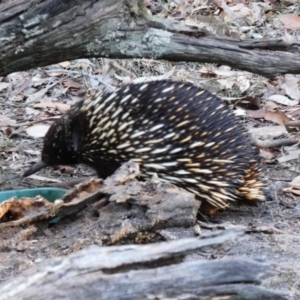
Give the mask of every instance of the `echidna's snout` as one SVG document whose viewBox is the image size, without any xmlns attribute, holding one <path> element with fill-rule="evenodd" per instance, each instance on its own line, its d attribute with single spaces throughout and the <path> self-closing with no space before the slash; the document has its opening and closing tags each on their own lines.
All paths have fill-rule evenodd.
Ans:
<svg viewBox="0 0 300 300">
<path fill-rule="evenodd" d="M 36 163 L 27 170 L 24 172 L 23 177 L 27 177 L 33 174 L 46 167 L 47 167 L 47 164 L 42 161 L 40 161 Z"/>
</svg>

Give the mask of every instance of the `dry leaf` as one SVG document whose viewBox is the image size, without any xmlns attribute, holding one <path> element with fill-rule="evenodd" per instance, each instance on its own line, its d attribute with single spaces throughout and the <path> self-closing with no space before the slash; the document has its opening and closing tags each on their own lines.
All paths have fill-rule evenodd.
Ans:
<svg viewBox="0 0 300 300">
<path fill-rule="evenodd" d="M 277 109 L 276 111 L 272 111 L 266 110 L 264 118 L 265 118 L 265 120 L 271 121 L 278 124 L 283 125 L 288 122 L 292 120 L 291 119 L 287 117 L 284 113 Z"/>
<path fill-rule="evenodd" d="M 213 70 L 213 73 L 217 75 L 222 77 L 226 77 L 228 78 L 232 76 L 235 76 L 237 73 L 230 68 L 232 67 L 226 66 L 221 66 L 218 68 Z"/>
<path fill-rule="evenodd" d="M 287 95 L 294 100 L 298 101 L 299 104 L 300 94 L 300 92 L 298 86 L 298 82 L 297 78 L 293 75 L 288 74 L 286 75 L 285 76 L 285 83 L 281 85 Z"/>
<path fill-rule="evenodd" d="M 290 100 L 288 97 L 281 95 L 273 95 L 269 97 L 268 96 L 268 100 L 269 100 L 285 105 L 289 106 L 293 106 L 299 104 L 299 102 L 294 100 Z"/>
<path fill-rule="evenodd" d="M 291 184 L 294 186 L 292 187 L 300 188 L 300 176 L 298 176 L 294 178 L 291 182 Z"/>
<path fill-rule="evenodd" d="M 253 118 L 260 119 L 264 118 L 265 114 L 265 109 L 261 109 L 257 110 L 248 110 L 246 111 L 248 116 L 252 117 Z"/>
<path fill-rule="evenodd" d="M 65 61 L 65 62 L 58 63 L 59 66 L 60 64 L 60 66 L 65 68 L 69 66 L 70 66 L 70 62 L 69 61 Z"/>
<path fill-rule="evenodd" d="M 34 137 L 35 138 L 44 137 L 48 130 L 50 126 L 51 125 L 34 125 L 30 127 L 29 126 L 26 130 L 26 133 L 30 136 Z"/>
<path fill-rule="evenodd" d="M 126 76 L 126 78 L 125 76 L 121 84 L 123 86 L 124 86 L 128 85 L 132 83 L 132 79 L 130 77 Z"/>
<path fill-rule="evenodd" d="M 230 22 L 235 20 L 239 18 L 238 17 L 229 7 L 224 0 L 213 0 L 213 4 L 217 6 L 218 7 L 222 8 L 223 11 L 220 14 L 220 15 L 226 22 Z"/>
<path fill-rule="evenodd" d="M 74 167 L 70 166 L 56 166 L 55 170 L 56 169 L 58 170 L 62 173 L 69 174 L 73 172 L 74 171 Z"/>
<path fill-rule="evenodd" d="M 36 180 L 48 182 L 61 183 L 61 180 L 56 179 L 54 178 L 50 178 L 46 177 L 33 174 L 33 175 L 28 176 L 27 178 L 35 179 Z"/>
<path fill-rule="evenodd" d="M 298 16 L 294 14 L 283 14 L 278 17 L 279 19 L 283 24 L 286 29 L 295 30 L 300 29 L 300 16 Z"/>
<path fill-rule="evenodd" d="M 37 92 L 30 95 L 28 97 L 26 101 L 26 103 L 35 102 L 40 100 L 49 90 L 51 86 L 49 86 L 49 87 L 41 89 L 42 90 L 37 91 Z"/>
<path fill-rule="evenodd" d="M 284 192 L 287 192 L 292 193 L 296 195 L 300 195 L 300 190 L 299 189 L 295 189 L 295 188 L 290 187 L 288 188 L 283 189 Z"/>
<path fill-rule="evenodd" d="M 26 92 L 30 91 L 33 84 L 33 79 L 31 78 L 26 78 L 22 83 L 17 86 L 14 86 L 14 88 L 12 92 L 11 91 L 11 95 L 17 95 L 21 93 L 25 90 L 26 90 Z M 33 89 L 34 91 L 36 90 L 34 89 Z"/>
<path fill-rule="evenodd" d="M 298 159 L 300 155 L 300 151 L 298 150 L 292 150 L 294 151 L 290 151 L 288 155 L 285 155 L 277 159 L 278 161 L 278 162 L 282 163 L 293 160 Z"/>
<path fill-rule="evenodd" d="M 69 110 L 71 106 L 67 104 L 61 103 L 48 102 L 45 102 L 41 103 L 37 103 L 32 106 L 35 108 L 49 108 L 58 109 L 60 111 L 65 111 L 65 112 Z"/>
<path fill-rule="evenodd" d="M 9 118 L 3 115 L 0 115 L 0 127 L 14 126 L 16 125 L 16 121 Z"/>
<path fill-rule="evenodd" d="M 258 222 L 254 222 L 256 223 L 250 223 L 248 228 L 247 231 L 248 232 L 261 232 L 269 234 L 273 234 L 278 233 L 276 234 L 283 233 L 283 231 L 279 230 L 272 225 L 268 224 L 262 224 Z"/>
<path fill-rule="evenodd" d="M 141 83 L 149 81 L 158 80 L 162 80 L 167 79 L 173 75 L 175 71 L 176 67 L 175 65 L 170 71 L 163 75 L 159 76 L 155 76 L 141 77 L 134 79 L 132 82 L 136 84 L 137 83 Z"/>
<path fill-rule="evenodd" d="M 235 80 L 225 79 L 218 79 L 217 82 L 226 89 L 232 89 L 233 85 L 237 83 L 236 82 Z"/>
<path fill-rule="evenodd" d="M 277 155 L 278 154 L 274 151 L 267 149 L 260 149 L 260 153 L 259 155 L 265 159 L 268 160 L 274 159 Z"/>
<path fill-rule="evenodd" d="M 0 82 L 0 91 L 1 91 L 5 89 L 9 86 L 9 83 L 4 82 Z"/>
<path fill-rule="evenodd" d="M 5 201 L 0 204 L 0 221 L 1 223 L 5 222 L 14 221 L 24 218 L 29 218 L 32 213 L 34 214 L 41 210 L 43 206 L 44 207 L 52 207 L 53 205 L 52 203 L 41 197 L 33 198 L 24 198 L 26 197 L 18 199 L 14 198 Z"/>
<path fill-rule="evenodd" d="M 278 108 L 280 106 L 272 101 L 267 101 L 265 105 L 265 109 L 270 110 L 274 110 Z"/>
<path fill-rule="evenodd" d="M 63 81 L 63 85 L 70 88 L 80 89 L 82 86 L 83 85 L 70 80 L 67 81 Z"/>
<path fill-rule="evenodd" d="M 276 126 L 270 126 L 254 128 L 249 128 L 248 131 L 251 135 L 256 136 L 266 137 L 268 136 L 277 137 L 281 135 L 286 134 L 287 132 L 284 126 L 280 126 L 278 125 Z"/>
<path fill-rule="evenodd" d="M 296 109 L 292 111 L 290 109 L 289 111 L 289 115 L 292 117 L 299 116 L 300 114 L 300 109 L 298 108 L 296 108 Z"/>
<path fill-rule="evenodd" d="M 297 43 L 297 38 L 290 34 L 289 34 L 287 30 L 285 30 L 284 35 L 282 40 L 286 43 L 289 44 Z"/>
<path fill-rule="evenodd" d="M 55 70 L 45 70 L 46 73 L 51 77 L 61 78 L 65 76 L 65 74 L 64 70 L 59 71 L 57 70 L 53 71 Z"/>
<path fill-rule="evenodd" d="M 91 67 L 95 67 L 95 65 L 88 59 L 80 59 L 76 60 L 75 64 L 75 68 L 80 68 L 84 70 L 86 70 L 90 68 Z"/>
<path fill-rule="evenodd" d="M 40 155 L 41 152 L 38 150 L 26 149 L 28 150 L 24 150 L 24 154 L 25 153 L 32 155 L 36 155 L 36 156 Z"/>
<path fill-rule="evenodd" d="M 37 115 L 40 113 L 38 110 L 37 110 L 30 107 L 26 107 L 25 109 L 26 115 L 34 115 L 32 116 Z"/>
<path fill-rule="evenodd" d="M 249 8 L 250 8 L 253 22 L 250 24 L 255 25 L 252 23 L 258 23 L 260 26 L 265 19 L 266 19 L 265 12 L 271 10 L 271 6 L 266 3 L 257 3 L 251 2 Z"/>
<path fill-rule="evenodd" d="M 6 148 L 0 151 L 3 152 L 10 153 L 17 152 L 19 150 L 18 147 L 14 147 L 10 148 Z"/>
</svg>

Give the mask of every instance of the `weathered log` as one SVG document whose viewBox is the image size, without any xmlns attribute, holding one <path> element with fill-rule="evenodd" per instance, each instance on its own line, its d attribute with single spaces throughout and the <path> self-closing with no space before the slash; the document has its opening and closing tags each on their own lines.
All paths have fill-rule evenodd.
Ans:
<svg viewBox="0 0 300 300">
<path fill-rule="evenodd" d="M 244 41 L 215 37 L 195 26 L 189 26 L 174 20 L 160 19 L 150 16 L 145 7 L 144 0 L 89 0 L 82 2 L 74 0 L 65 1 L 47 0 L 43 1 L 31 0 L 13 0 L 0 3 L 0 75 L 4 75 L 14 72 L 47 65 L 67 60 L 86 57 L 135 58 L 145 58 L 164 59 L 172 61 L 184 61 L 203 62 L 223 64 L 270 77 L 287 73 L 300 74 L 300 43 L 286 43 L 282 40 L 270 41 Z"/>
<path fill-rule="evenodd" d="M 92 245 L 109 245 L 145 239 L 149 242 L 165 240 L 157 231 L 164 228 L 177 227 L 192 227 L 196 222 L 200 201 L 195 200 L 194 195 L 171 184 L 157 181 L 139 182 L 135 178 L 139 173 L 138 165 L 132 162 L 124 164 L 111 176 L 104 181 L 92 180 L 77 186 L 64 197 L 65 202 L 60 201 L 52 206 L 38 206 L 38 208 L 26 213 L 21 219 L 0 223 L 0 256 L 1 262 L 0 279 L 4 280 L 28 268 L 34 261 L 67 254 Z M 58 223 L 49 228 L 49 221 L 57 216 L 62 217 Z M 102 207 L 104 201 L 106 206 Z"/>
<path fill-rule="evenodd" d="M 263 277 L 272 270 L 272 265 L 263 261 L 241 258 L 230 258 L 211 261 L 183 261 L 185 256 L 204 247 L 220 244 L 233 239 L 244 230 L 236 228 L 221 232 L 217 232 L 205 237 L 185 239 L 157 244 L 144 245 L 103 247 L 93 246 L 64 257 L 47 260 L 27 270 L 18 276 L 0 285 L 0 299 L 122 299 L 200 299 L 210 299 L 222 296 L 222 299 L 274 299 L 272 300 L 287 299 L 285 294 L 270 290 L 257 286 Z"/>
</svg>

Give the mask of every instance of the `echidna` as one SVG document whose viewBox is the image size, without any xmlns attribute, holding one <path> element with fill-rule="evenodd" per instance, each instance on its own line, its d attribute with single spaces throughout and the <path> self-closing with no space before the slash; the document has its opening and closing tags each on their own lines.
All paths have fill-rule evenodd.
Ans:
<svg viewBox="0 0 300 300">
<path fill-rule="evenodd" d="M 104 178 L 111 175 L 122 163 L 131 160 L 140 164 L 141 177 L 146 180 L 151 178 L 155 172 L 162 181 L 168 181 L 189 191 L 214 208 L 226 208 L 230 203 L 245 200 L 265 200 L 263 184 L 260 179 L 261 167 L 258 151 L 251 146 L 248 137 L 228 106 L 215 96 L 208 92 L 191 84 L 167 81 L 155 81 L 146 83 L 132 84 L 113 93 L 100 92 L 83 101 L 79 102 L 51 126 L 45 137 L 41 160 L 25 172 L 24 176 L 28 176 L 47 166 L 58 165 L 70 165 L 82 163 L 95 169 L 99 177 Z"/>
</svg>

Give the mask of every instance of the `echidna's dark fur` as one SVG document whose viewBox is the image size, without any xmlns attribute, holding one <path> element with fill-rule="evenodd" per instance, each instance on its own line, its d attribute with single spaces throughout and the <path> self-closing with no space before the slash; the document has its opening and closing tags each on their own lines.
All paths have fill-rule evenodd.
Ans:
<svg viewBox="0 0 300 300">
<path fill-rule="evenodd" d="M 47 165 L 70 164 L 83 163 L 90 166 L 96 170 L 99 176 L 104 178 L 110 175 L 124 162 L 131 160 L 140 164 L 141 175 L 144 179 L 148 179 L 156 172 L 161 180 L 171 182 L 190 191 L 216 208 L 226 207 L 230 203 L 240 199 L 251 200 L 264 200 L 263 185 L 259 179 L 261 171 L 257 151 L 252 148 L 242 126 L 238 123 L 228 107 L 216 97 L 206 91 L 190 84 L 165 81 L 157 81 L 130 85 L 114 93 L 104 93 L 100 92 L 94 96 L 77 104 L 59 120 L 52 125 L 45 138 L 42 154 L 43 167 Z M 33 172 L 38 171 L 33 168 L 24 174 L 29 175 Z"/>
</svg>

